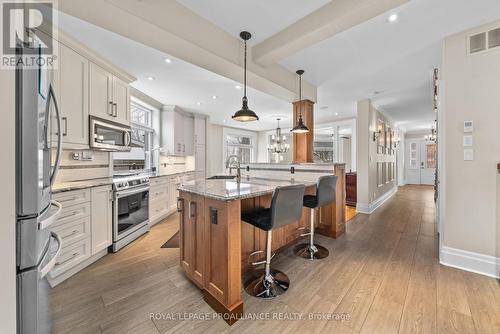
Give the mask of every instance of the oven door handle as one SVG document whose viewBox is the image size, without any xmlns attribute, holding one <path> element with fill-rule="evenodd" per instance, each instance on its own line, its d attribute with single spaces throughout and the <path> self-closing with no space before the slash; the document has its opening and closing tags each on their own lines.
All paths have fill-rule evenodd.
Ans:
<svg viewBox="0 0 500 334">
<path fill-rule="evenodd" d="M 116 198 L 122 198 L 131 195 L 141 193 L 147 191 L 149 191 L 150 187 L 148 185 L 147 187 L 133 188 L 135 189 L 120 191 L 116 192 L 115 195 Z"/>
</svg>

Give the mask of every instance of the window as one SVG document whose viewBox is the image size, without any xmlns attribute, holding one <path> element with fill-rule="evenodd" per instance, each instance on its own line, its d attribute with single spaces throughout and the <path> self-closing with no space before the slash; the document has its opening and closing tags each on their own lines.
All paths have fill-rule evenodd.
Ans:
<svg viewBox="0 0 500 334">
<path fill-rule="evenodd" d="M 225 147 L 225 161 L 230 155 L 235 155 L 239 157 L 241 163 L 247 164 L 251 162 L 253 157 L 253 150 L 254 138 L 251 136 L 232 134 L 227 134 L 224 139 Z"/>
<path fill-rule="evenodd" d="M 435 144 L 427 144 L 426 147 L 426 167 L 429 168 L 436 168 L 436 157 L 437 145 Z"/>
<path fill-rule="evenodd" d="M 131 98 L 131 145 L 132 147 L 130 152 L 113 152 L 113 162 L 115 170 L 146 169 L 150 169 L 152 166 L 152 156 L 151 152 L 152 146 L 152 138 L 154 131 L 152 127 L 152 114 L 154 110 L 148 107 L 136 98 Z"/>
<path fill-rule="evenodd" d="M 131 100 L 131 122 L 139 125 L 151 128 L 151 126 L 152 110 L 139 103 L 135 100 Z"/>
</svg>

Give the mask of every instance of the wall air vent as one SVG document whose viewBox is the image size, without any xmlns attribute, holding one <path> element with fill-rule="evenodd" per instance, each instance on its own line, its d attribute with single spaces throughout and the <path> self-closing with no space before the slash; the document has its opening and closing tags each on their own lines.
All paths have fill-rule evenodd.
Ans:
<svg viewBox="0 0 500 334">
<path fill-rule="evenodd" d="M 486 50 L 486 33 L 482 33 L 471 36 L 470 35 L 469 44 L 469 48 L 470 54 L 472 54 Z"/>
<path fill-rule="evenodd" d="M 488 47 L 489 49 L 499 47 L 500 45 L 500 28 L 498 28 L 488 32 Z"/>
<path fill-rule="evenodd" d="M 469 54 L 475 54 L 494 49 L 500 49 L 500 27 L 487 31 L 486 31 L 469 36 L 468 47 Z"/>
</svg>

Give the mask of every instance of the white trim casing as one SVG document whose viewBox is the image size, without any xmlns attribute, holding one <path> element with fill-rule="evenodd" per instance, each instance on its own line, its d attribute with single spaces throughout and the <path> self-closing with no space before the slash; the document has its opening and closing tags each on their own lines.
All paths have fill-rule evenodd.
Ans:
<svg viewBox="0 0 500 334">
<path fill-rule="evenodd" d="M 491 277 L 496 278 L 500 278 L 500 258 L 463 250 L 442 246 L 440 253 L 440 263 L 443 265 Z"/>
<path fill-rule="evenodd" d="M 361 213 L 370 214 L 372 213 L 383 204 L 388 200 L 395 194 L 396 194 L 398 190 L 398 186 L 396 186 L 392 188 L 392 189 L 381 196 L 374 201 L 368 204 L 358 202 L 356 208 L 357 212 Z"/>
</svg>

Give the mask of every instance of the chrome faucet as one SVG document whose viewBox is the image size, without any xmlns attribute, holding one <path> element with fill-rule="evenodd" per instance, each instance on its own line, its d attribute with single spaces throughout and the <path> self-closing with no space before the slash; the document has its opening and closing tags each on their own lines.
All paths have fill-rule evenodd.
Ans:
<svg viewBox="0 0 500 334">
<path fill-rule="evenodd" d="M 239 183 L 241 182 L 241 173 L 240 158 L 236 155 L 232 155 L 228 157 L 226 161 L 226 169 L 229 169 L 229 174 L 231 175 L 232 168 L 237 170 L 236 180 L 238 184 Z"/>
</svg>

